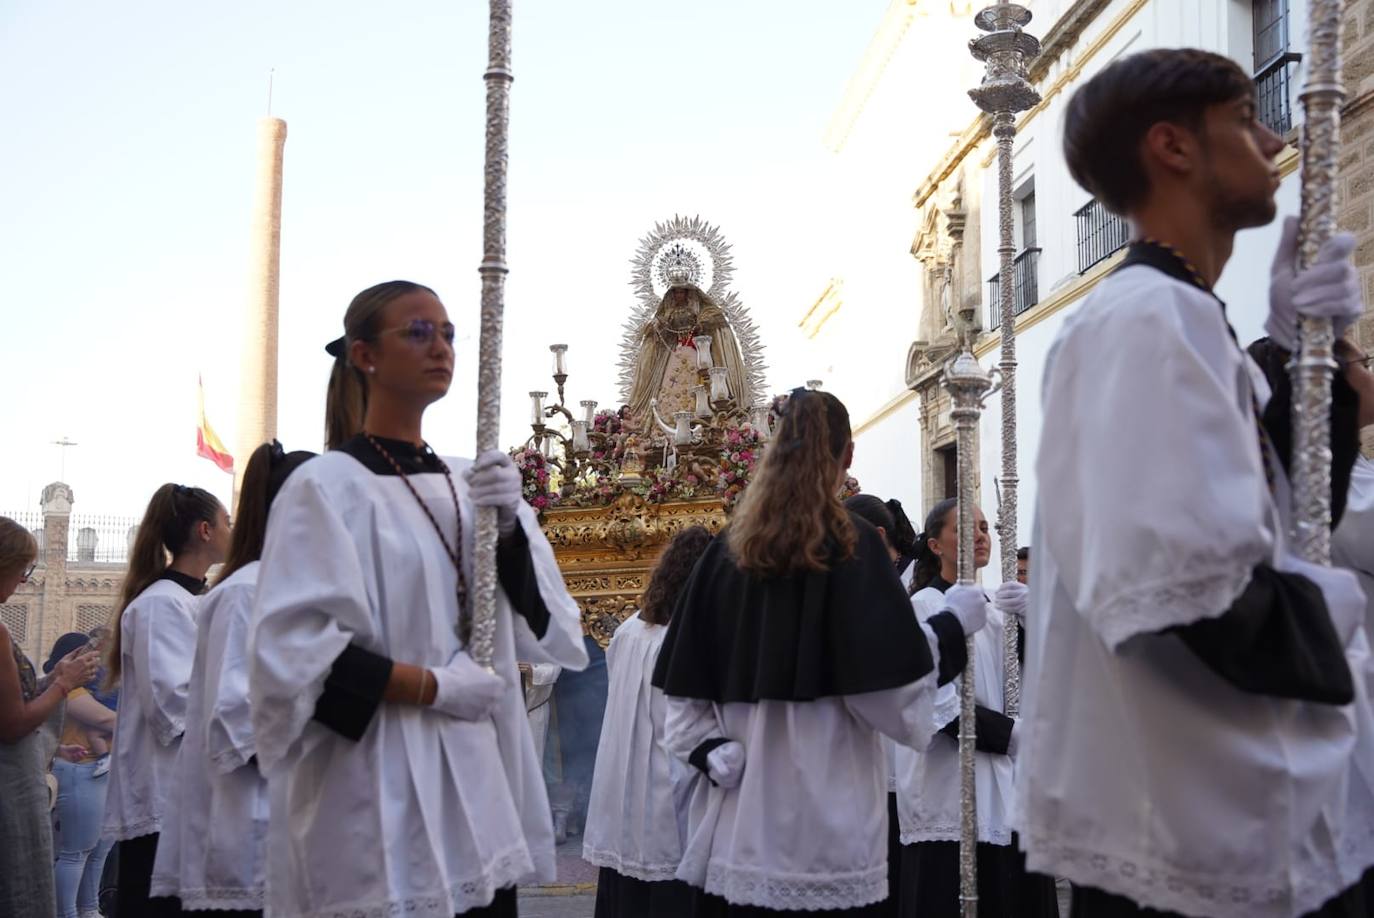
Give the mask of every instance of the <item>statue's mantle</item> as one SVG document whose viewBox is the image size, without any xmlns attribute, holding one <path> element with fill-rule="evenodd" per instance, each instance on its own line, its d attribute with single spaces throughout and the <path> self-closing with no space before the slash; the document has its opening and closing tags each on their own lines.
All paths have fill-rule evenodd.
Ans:
<svg viewBox="0 0 1374 918">
<path fill-rule="evenodd" d="M 584 631 L 604 648 L 620 623 L 635 612 L 652 567 L 663 545 L 682 529 L 699 524 L 715 533 L 725 526 L 726 518 L 721 501 L 714 497 L 667 503 L 651 503 L 632 493 L 624 493 L 609 505 L 589 508 L 553 508 L 544 513 L 542 524 L 568 588 L 580 607 Z"/>
</svg>

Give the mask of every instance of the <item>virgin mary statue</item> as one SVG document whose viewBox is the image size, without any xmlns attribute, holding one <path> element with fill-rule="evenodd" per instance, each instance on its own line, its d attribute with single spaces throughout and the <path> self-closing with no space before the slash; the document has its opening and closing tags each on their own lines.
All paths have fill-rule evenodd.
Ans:
<svg viewBox="0 0 1374 918">
<path fill-rule="evenodd" d="M 669 419 L 674 411 L 693 410 L 694 400 L 691 389 L 699 384 L 696 338 L 710 336 L 710 366 L 724 366 L 731 395 L 737 405 L 747 408 L 752 404 L 753 395 L 740 346 L 725 313 L 711 297 L 689 281 L 690 271 L 669 263 L 664 272 L 669 284 L 656 310 L 642 327 L 628 404 L 631 418 L 640 429 L 652 429 L 648 421 L 651 400 L 657 400 L 659 413 Z"/>
</svg>

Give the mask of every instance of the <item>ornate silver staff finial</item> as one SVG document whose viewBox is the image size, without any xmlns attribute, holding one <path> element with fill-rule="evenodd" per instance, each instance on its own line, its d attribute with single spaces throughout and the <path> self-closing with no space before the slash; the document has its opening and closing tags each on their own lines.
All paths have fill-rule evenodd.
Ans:
<svg viewBox="0 0 1374 918">
<path fill-rule="evenodd" d="M 1330 565 L 1331 489 L 1330 413 L 1332 376 L 1335 369 L 1333 324 L 1328 318 L 1299 319 L 1298 345 L 1289 368 L 1293 386 L 1292 423 L 1294 434 L 1292 540 L 1299 555 L 1312 563 Z M 1311 0 L 1309 15 L 1310 46 L 1306 57 L 1307 77 L 1301 96 L 1304 108 L 1301 148 L 1301 214 L 1298 268 L 1312 265 L 1320 248 L 1335 231 L 1335 195 L 1341 106 L 1345 96 L 1341 71 L 1341 33 L 1343 14 L 1342 0 Z"/>
<path fill-rule="evenodd" d="M 956 432 L 958 527 L 958 582 L 972 585 L 975 577 L 974 539 L 974 514 L 976 483 L 974 456 L 977 431 L 983 404 L 993 385 L 992 377 L 979 365 L 971 350 L 968 331 L 962 331 L 962 350 L 945 369 L 943 383 L 952 400 L 951 416 Z M 961 675 L 959 739 L 961 831 L 960 844 L 960 881 L 963 918 L 977 918 L 976 846 L 977 836 L 976 789 L 974 773 L 976 732 L 975 723 L 974 639 L 970 635 L 966 640 L 967 663 Z"/>
<path fill-rule="evenodd" d="M 484 77 L 486 84 L 486 126 L 483 252 L 481 265 L 480 334 L 478 369 L 477 452 L 499 448 L 500 391 L 505 279 L 508 272 L 506 261 L 506 216 L 510 86 L 513 78 L 511 70 L 511 0 L 490 0 L 489 61 Z M 494 659 L 495 627 L 497 518 L 495 508 L 479 508 L 476 521 L 473 587 L 470 612 L 465 622 L 461 609 L 459 629 L 464 631 L 470 654 L 478 664 L 490 670 Z"/>
<path fill-rule="evenodd" d="M 982 84 L 968 93 L 979 108 L 992 116 L 998 156 L 999 292 L 998 315 L 1001 323 L 1002 465 L 1002 496 L 998 511 L 999 552 L 1003 582 L 1016 578 L 1018 476 L 1015 372 L 1016 366 L 1014 294 L 1018 287 L 1014 280 L 1016 254 L 1013 217 L 1013 142 L 1015 134 L 1015 114 L 1039 104 L 1040 96 L 1028 79 L 1028 64 L 1040 51 L 1039 39 L 1021 30 L 1032 20 L 1032 13 L 1021 5 L 1003 2 L 983 9 L 975 16 L 975 24 L 987 34 L 969 41 L 972 55 L 987 65 Z M 1021 683 L 1016 622 L 1007 622 L 1004 631 L 1004 711 L 1009 717 L 1018 715 Z"/>
</svg>

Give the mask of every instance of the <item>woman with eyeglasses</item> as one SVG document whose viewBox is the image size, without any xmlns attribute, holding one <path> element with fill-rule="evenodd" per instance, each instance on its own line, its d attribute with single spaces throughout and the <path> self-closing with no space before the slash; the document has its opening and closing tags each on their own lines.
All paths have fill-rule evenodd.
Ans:
<svg viewBox="0 0 1374 918">
<path fill-rule="evenodd" d="M 833 394 L 797 389 L 788 398 L 765 456 L 724 534 L 713 541 L 692 572 L 658 656 L 653 682 L 668 696 L 664 744 L 695 770 L 682 860 L 676 876 L 696 887 L 695 918 L 755 918 L 783 911 L 862 918 L 885 915 L 888 890 L 886 764 L 879 733 L 905 744 L 926 745 L 935 727 L 932 705 L 937 685 L 952 680 L 965 665 L 964 636 L 981 628 L 987 613 L 980 589 L 954 586 L 945 596 L 941 612 L 920 623 L 913 614 L 887 545 L 872 524 L 846 511 L 837 497 L 854 454 L 848 412 Z"/>
<path fill-rule="evenodd" d="M 425 409 L 448 393 L 454 369 L 453 325 L 435 292 L 418 284 L 395 280 L 356 295 L 344 316 L 344 335 L 326 349 L 335 358 L 327 404 L 327 451 L 294 473 L 274 501 L 260 566 L 249 670 L 250 705 L 259 764 L 268 780 L 271 809 L 266 911 L 278 918 L 331 915 L 515 916 L 517 883 L 554 878 L 553 828 L 542 776 L 528 724 L 515 660 L 581 669 L 587 663 L 578 608 L 567 592 L 535 514 L 522 500 L 520 475 L 507 455 L 494 450 L 470 460 L 440 457 L 425 443 Z M 495 508 L 500 530 L 494 672 L 477 665 L 467 650 L 475 522 L 478 507 Z"/>
<path fill-rule="evenodd" d="M 0 915 L 17 918 L 51 918 L 55 913 L 54 860 L 49 808 L 49 791 L 44 779 L 56 744 L 65 698 L 95 676 L 99 655 L 76 648 L 62 656 L 43 680 L 38 679 L 34 667 L 4 625 L 0 623 Z M 38 547 L 33 535 L 14 520 L 0 516 L 0 602 L 5 602 L 34 570 Z M 46 736 L 38 728 L 48 725 L 55 735 Z"/>
<path fill-rule="evenodd" d="M 168 483 L 154 492 L 136 532 L 125 577 L 112 620 L 106 664 L 110 684 L 121 684 L 120 707 L 113 744 L 103 833 L 118 842 L 117 914 L 156 917 L 180 913 L 175 898 L 150 898 L 150 882 L 163 822 L 168 816 L 167 797 L 174 783 L 177 756 L 184 731 L 200 598 L 208 569 L 224 560 L 232 533 L 226 509 L 214 495 L 203 489 Z"/>
</svg>

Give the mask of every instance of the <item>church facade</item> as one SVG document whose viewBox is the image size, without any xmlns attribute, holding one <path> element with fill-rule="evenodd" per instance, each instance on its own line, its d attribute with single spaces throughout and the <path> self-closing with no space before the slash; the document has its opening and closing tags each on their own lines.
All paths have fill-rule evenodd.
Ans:
<svg viewBox="0 0 1374 918">
<path fill-rule="evenodd" d="M 841 185 L 850 171 L 863 171 L 886 212 L 902 207 L 902 221 L 891 219 L 866 227 L 861 258 L 840 247 L 818 299 L 803 313 L 802 330 L 815 344 L 827 386 L 852 404 L 856 433 L 856 474 L 869 492 L 901 499 L 918 527 L 927 507 L 953 493 L 955 460 L 948 399 L 939 382 L 955 344 L 954 323 L 963 314 L 980 328 L 975 353 L 991 369 L 999 356 L 995 148 L 988 121 L 965 95 L 983 76 L 965 47 L 979 3 L 893 0 L 827 133 Z M 1127 229 L 1071 180 L 1059 148 L 1063 109 L 1076 87 L 1119 56 L 1154 47 L 1199 47 L 1228 55 L 1255 74 L 1262 119 L 1289 141 L 1278 162 L 1284 179 L 1278 197 L 1280 217 L 1298 212 L 1298 136 L 1307 4 L 1293 0 L 1046 0 L 1028 4 L 1036 17 L 1027 29 L 1042 39 L 1043 51 L 1030 68 L 1042 102 L 1018 117 L 1013 173 L 1016 258 L 1013 313 L 1017 326 L 1020 543 L 1028 542 L 1035 490 L 1034 459 L 1040 438 L 1039 387 L 1046 352 L 1071 309 L 1121 260 Z M 1344 35 L 1346 96 L 1337 223 L 1358 236 L 1356 255 L 1367 305 L 1374 300 L 1374 0 L 1348 0 Z M 1278 223 L 1242 234 L 1218 290 L 1243 343 L 1262 335 L 1270 260 L 1278 238 Z M 996 514 L 1001 428 L 999 399 L 991 398 L 979 429 L 980 504 L 991 519 Z M 885 146 L 908 157 L 875 180 L 866 151 Z M 1374 314 L 1367 314 L 1356 330 L 1362 347 L 1374 347 Z M 862 293 L 851 278 L 879 263 Z M 904 355 L 894 353 L 897 330 L 904 330 Z M 1109 359 L 1113 342 L 1103 342 L 1103 359 Z M 879 343 L 869 331 L 887 329 Z"/>
</svg>

